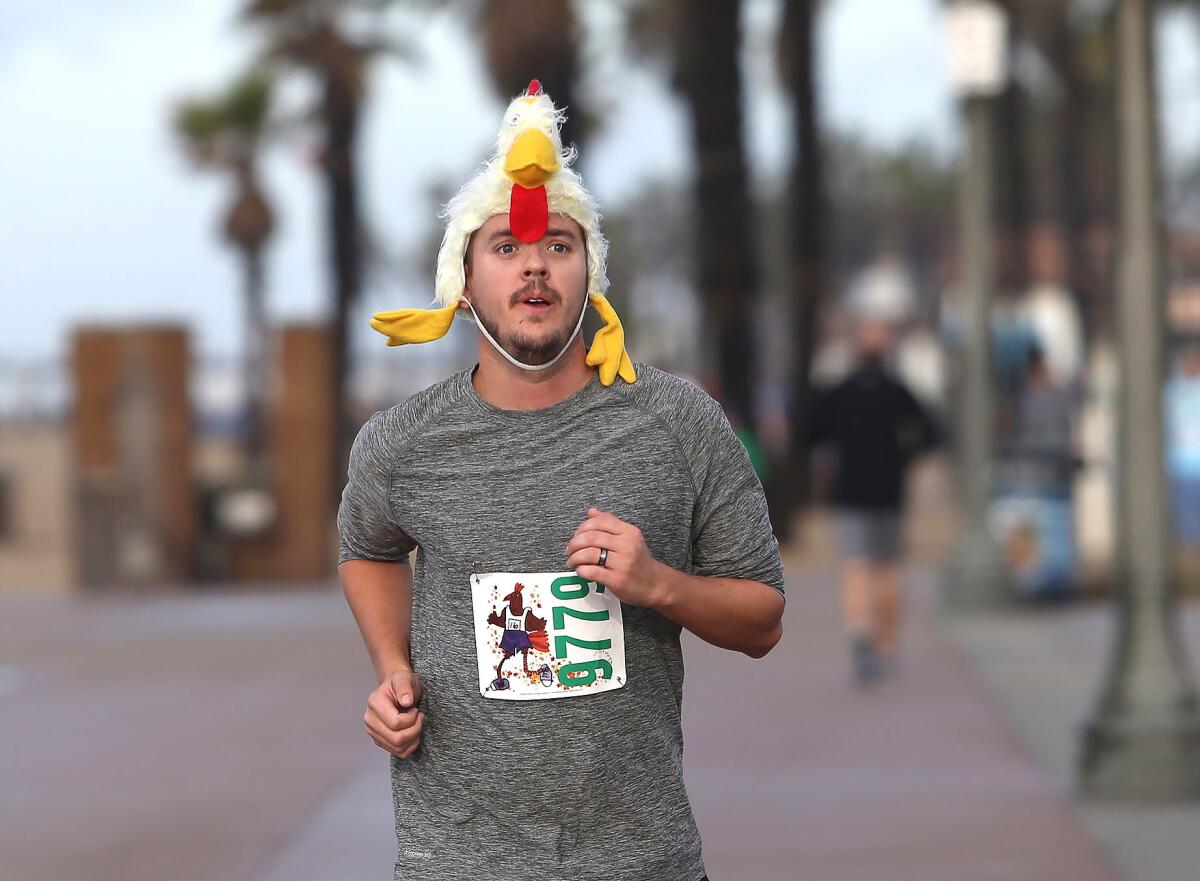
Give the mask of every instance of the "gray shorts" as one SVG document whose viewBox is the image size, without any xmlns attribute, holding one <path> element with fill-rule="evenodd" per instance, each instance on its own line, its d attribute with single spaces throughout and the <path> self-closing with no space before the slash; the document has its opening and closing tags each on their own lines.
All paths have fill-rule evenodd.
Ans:
<svg viewBox="0 0 1200 881">
<path fill-rule="evenodd" d="M 840 509 L 835 516 L 842 559 L 865 560 L 874 563 L 893 563 L 898 561 L 900 556 L 900 518 L 898 512 L 854 509 Z"/>
</svg>

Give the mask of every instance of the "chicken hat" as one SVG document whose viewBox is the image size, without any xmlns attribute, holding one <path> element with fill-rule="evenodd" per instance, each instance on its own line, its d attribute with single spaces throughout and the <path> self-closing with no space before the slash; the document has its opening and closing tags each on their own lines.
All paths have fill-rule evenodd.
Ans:
<svg viewBox="0 0 1200 881">
<path fill-rule="evenodd" d="M 473 306 L 462 297 L 465 286 L 465 256 L 470 237 L 492 216 L 508 212 L 512 233 L 527 244 L 539 241 L 547 230 L 549 212 L 558 212 L 573 218 L 582 228 L 586 244 L 588 295 L 571 338 L 551 362 L 532 366 L 516 360 L 495 341 L 475 315 L 476 324 L 490 344 L 512 364 L 526 370 L 544 370 L 562 358 L 580 330 L 588 303 L 597 311 L 605 325 L 597 332 L 585 359 L 589 365 L 598 368 L 601 382 L 610 386 L 618 375 L 627 383 L 636 382 L 636 373 L 624 346 L 624 332 L 619 318 L 604 294 L 607 289 L 606 262 L 608 244 L 599 227 L 600 216 L 594 199 L 570 165 L 576 157 L 574 149 L 564 152 L 559 131 L 564 115 L 533 79 L 526 91 L 509 103 L 497 137 L 495 153 L 446 206 L 441 216 L 448 222 L 437 260 L 435 290 L 438 309 L 404 309 L 375 313 L 370 326 L 388 337 L 388 346 L 427 342 L 444 337 L 463 303 L 474 313 Z"/>
</svg>

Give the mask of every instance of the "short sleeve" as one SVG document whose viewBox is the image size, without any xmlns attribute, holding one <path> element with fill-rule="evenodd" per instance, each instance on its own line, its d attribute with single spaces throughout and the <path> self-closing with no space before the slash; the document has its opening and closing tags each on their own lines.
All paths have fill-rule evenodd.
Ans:
<svg viewBox="0 0 1200 881">
<path fill-rule="evenodd" d="M 697 491 L 693 517 L 693 572 L 698 575 L 752 580 L 767 584 L 783 594 L 784 576 L 778 543 L 771 526 L 764 492 L 746 451 L 716 403 L 712 401 L 712 412 L 707 421 L 711 421 L 696 473 Z"/>
<path fill-rule="evenodd" d="M 359 430 L 351 451 L 347 483 L 343 491 L 337 517 L 340 540 L 339 563 L 354 559 L 362 559 L 383 562 L 405 562 L 415 543 L 393 519 L 391 507 L 391 463 L 384 411 L 376 414 Z"/>
</svg>

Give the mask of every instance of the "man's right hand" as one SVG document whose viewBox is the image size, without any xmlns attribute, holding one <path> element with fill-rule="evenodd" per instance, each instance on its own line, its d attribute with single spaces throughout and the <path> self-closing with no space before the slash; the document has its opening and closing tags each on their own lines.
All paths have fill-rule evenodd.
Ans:
<svg viewBox="0 0 1200 881">
<path fill-rule="evenodd" d="M 363 717 L 368 733 L 379 747 L 400 758 L 406 758 L 414 752 L 419 744 L 425 715 L 418 707 L 423 691 L 419 678 L 413 671 L 399 671 L 392 674 L 372 692 L 368 699 L 368 709 Z"/>
</svg>

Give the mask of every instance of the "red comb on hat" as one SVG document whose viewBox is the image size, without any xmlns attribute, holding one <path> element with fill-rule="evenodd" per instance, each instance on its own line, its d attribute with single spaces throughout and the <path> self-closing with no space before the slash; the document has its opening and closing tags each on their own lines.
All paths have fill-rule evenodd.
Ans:
<svg viewBox="0 0 1200 881">
<path fill-rule="evenodd" d="M 535 78 L 531 80 L 527 89 L 527 94 L 533 96 L 541 93 L 541 85 L 539 80 Z"/>
</svg>

